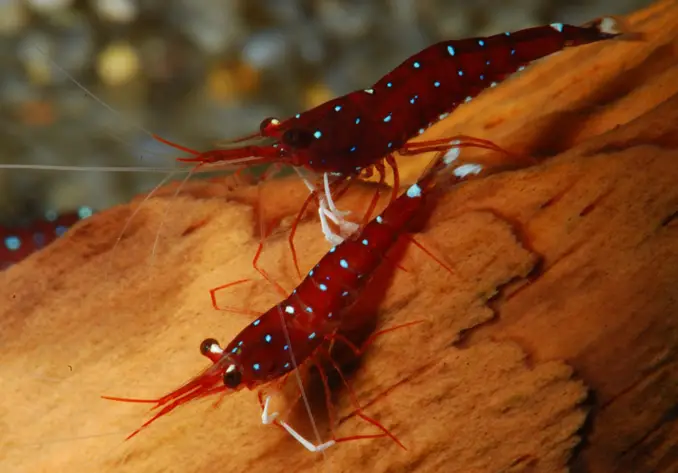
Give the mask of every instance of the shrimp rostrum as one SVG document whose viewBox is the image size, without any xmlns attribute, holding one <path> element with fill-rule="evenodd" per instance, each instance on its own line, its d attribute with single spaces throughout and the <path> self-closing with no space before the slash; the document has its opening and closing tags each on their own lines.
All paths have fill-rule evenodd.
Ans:
<svg viewBox="0 0 678 473">
<path fill-rule="evenodd" d="M 454 152 L 440 152 L 421 178 L 359 231 L 328 251 L 291 294 L 248 325 L 223 349 L 213 338 L 203 341 L 200 347 L 202 354 L 211 360 L 213 364 L 187 383 L 170 393 L 157 399 L 130 399 L 106 396 L 110 400 L 152 403 L 158 412 L 127 438 L 132 437 L 151 423 L 189 401 L 217 394 L 226 394 L 243 389 L 258 390 L 269 384 L 282 381 L 295 370 L 323 352 L 327 354 L 326 342 L 343 341 L 338 333 L 343 324 L 357 322 L 350 319 L 352 306 L 364 292 L 377 268 L 384 262 L 386 254 L 406 231 L 426 203 L 441 192 L 433 192 L 447 187 L 439 184 L 455 183 L 498 171 L 500 166 L 484 168 L 478 164 L 462 163 L 458 158 L 458 149 Z M 358 406 L 357 415 L 381 429 L 382 434 L 336 438 L 317 446 L 305 439 L 275 413 L 269 413 L 269 396 L 262 400 L 261 391 L 259 398 L 263 410 L 262 421 L 267 424 L 274 423 L 286 430 L 311 451 L 322 450 L 338 442 L 355 439 L 388 436 L 402 446 L 398 440 L 380 424 L 364 415 Z M 521 166 L 504 163 L 507 168 Z"/>
</svg>

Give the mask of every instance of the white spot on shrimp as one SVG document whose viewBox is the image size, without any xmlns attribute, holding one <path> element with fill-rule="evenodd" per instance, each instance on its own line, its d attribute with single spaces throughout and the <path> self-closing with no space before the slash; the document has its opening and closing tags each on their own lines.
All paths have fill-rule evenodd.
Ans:
<svg viewBox="0 0 678 473">
<path fill-rule="evenodd" d="M 505 36 L 509 36 L 512 34 L 509 32 L 505 32 L 505 34 L 504 32 Z"/>
<path fill-rule="evenodd" d="M 455 48 L 453 46 L 449 45 L 447 48 L 448 53 L 452 56 L 455 56 Z"/>
<path fill-rule="evenodd" d="M 354 146 L 352 147 L 351 147 L 349 151 L 351 152 L 355 152 L 357 148 L 358 147 Z M 359 168 L 356 169 L 359 170 Z"/>
<path fill-rule="evenodd" d="M 336 246 L 333 246 L 329 251 L 329 253 L 334 253 L 336 250 Z"/>
<path fill-rule="evenodd" d="M 344 291 L 342 294 L 343 297 L 345 297 L 349 295 L 349 292 L 348 291 Z"/>
<path fill-rule="evenodd" d="M 392 82 L 389 82 L 385 85 L 389 88 L 393 87 L 392 86 Z"/>
<path fill-rule="evenodd" d="M 422 191 L 419 185 L 415 183 L 411 186 L 408 189 L 406 193 L 408 197 L 412 198 L 421 197 L 421 193 Z"/>
<path fill-rule="evenodd" d="M 439 120 L 442 120 L 448 117 L 449 115 L 449 113 L 444 113 L 440 115 L 439 116 Z"/>
<path fill-rule="evenodd" d="M 515 49 L 511 49 L 511 53 L 510 53 L 511 55 L 515 55 L 516 51 Z"/>
<path fill-rule="evenodd" d="M 460 77 L 464 75 L 463 71 L 460 69 L 458 72 L 458 74 Z"/>
<path fill-rule="evenodd" d="M 486 62 L 486 66 L 487 64 L 489 66 L 491 63 L 490 59 L 489 61 L 488 59 Z"/>
<path fill-rule="evenodd" d="M 283 350 L 288 350 L 289 348 L 289 346 L 288 345 L 284 345 Z"/>
<path fill-rule="evenodd" d="M 15 251 L 19 249 L 21 245 L 21 240 L 16 236 L 10 236 L 5 238 L 5 244 L 6 248 L 12 251 Z"/>
<path fill-rule="evenodd" d="M 321 291 L 327 291 L 328 288 L 326 284 L 320 283 L 322 284 L 318 284 L 320 285 L 318 286 Z"/>
<path fill-rule="evenodd" d="M 484 80 L 485 78 L 485 76 L 481 74 L 480 77 L 479 75 L 480 80 Z"/>
<path fill-rule="evenodd" d="M 258 371 L 260 368 L 260 364 L 258 363 L 254 363 L 253 365 L 253 369 L 256 371 Z"/>
<path fill-rule="evenodd" d="M 243 340 L 239 341 L 238 346 L 242 346 L 243 345 L 243 341 L 241 341 Z"/>
<path fill-rule="evenodd" d="M 525 68 L 525 66 L 520 66 L 517 70 L 518 72 L 519 70 L 519 72 L 524 70 Z"/>
<path fill-rule="evenodd" d="M 328 313 L 327 317 L 330 318 L 331 318 L 333 317 L 333 313 L 331 312 L 329 313 Z"/>
<path fill-rule="evenodd" d="M 418 97 L 418 95 L 416 95 L 410 99 L 410 103 L 413 104 L 414 104 L 416 100 Z"/>
<path fill-rule="evenodd" d="M 265 340 L 268 344 L 269 343 L 272 341 L 272 336 L 270 334 L 266 334 L 265 336 Z"/>
<path fill-rule="evenodd" d="M 338 112 L 339 111 L 342 109 L 342 106 L 338 105 L 337 104 L 334 108 L 334 110 Z"/>
<path fill-rule="evenodd" d="M 482 47 L 486 46 L 485 45 L 485 43 L 481 38 L 479 41 L 478 39 L 478 44 Z"/>
<path fill-rule="evenodd" d="M 355 123 L 355 124 L 359 124 L 361 120 L 360 118 L 356 118 Z"/>
<path fill-rule="evenodd" d="M 467 96 L 465 99 L 465 103 L 469 103 L 472 99 L 472 97 L 471 96 Z"/>
<path fill-rule="evenodd" d="M 261 321 L 262 320 L 258 319 L 254 321 L 252 325 L 254 326 L 258 326 L 261 322 Z"/>
<path fill-rule="evenodd" d="M 362 242 L 363 245 L 368 246 L 369 242 L 367 239 L 363 239 Z"/>
<path fill-rule="evenodd" d="M 421 67 L 421 64 L 417 61 L 416 60 L 413 64 L 413 67 L 417 69 Z"/>
<path fill-rule="evenodd" d="M 290 363 L 288 362 L 284 364 L 284 368 L 286 368 L 286 369 L 290 367 Z"/>
<path fill-rule="evenodd" d="M 621 34 L 622 32 L 617 21 L 613 18 L 609 17 L 605 17 L 601 19 L 598 28 L 599 32 L 605 34 L 610 34 L 614 35 Z"/>
<path fill-rule="evenodd" d="M 315 338 L 316 334 L 314 331 L 313 333 L 311 333 L 308 337 L 309 340 L 311 340 Z"/>
<path fill-rule="evenodd" d="M 294 116 L 296 117 L 294 118 L 299 119 L 301 115 L 299 113 Z"/>
<path fill-rule="evenodd" d="M 435 81 L 434 83 L 434 87 L 436 87 L 436 88 L 440 86 L 442 84 L 438 81 Z"/>
<path fill-rule="evenodd" d="M 448 165 L 455 161 L 460 155 L 460 148 L 456 147 L 453 147 L 448 150 L 445 155 L 443 159 L 445 165 Z M 458 140 L 455 140 L 450 143 L 453 146 L 461 144 Z"/>
<path fill-rule="evenodd" d="M 497 82 L 492 82 L 490 85 L 490 87 L 495 87 L 497 86 Z"/>
<path fill-rule="evenodd" d="M 420 128 L 418 132 L 418 134 L 422 134 L 426 131 L 425 130 L 424 128 Z"/>
<path fill-rule="evenodd" d="M 308 306 L 307 306 L 305 310 L 307 311 L 305 312 L 312 313 L 313 313 L 313 311 L 312 307 Z"/>
<path fill-rule="evenodd" d="M 294 314 L 295 312 L 295 308 L 293 306 L 289 305 L 288 304 L 285 308 L 285 312 L 289 314 Z"/>
<path fill-rule="evenodd" d="M 314 272 L 314 271 L 313 269 L 309 271 L 308 276 L 313 276 Z"/>
<path fill-rule="evenodd" d="M 378 216 L 377 216 L 375 220 L 376 220 L 376 222 L 380 224 L 383 223 L 383 219 L 381 215 L 380 215 Z"/>
<path fill-rule="evenodd" d="M 456 168 L 454 171 L 455 176 L 463 178 L 471 174 L 479 174 L 483 169 L 481 165 L 475 164 L 465 164 Z"/>
<path fill-rule="evenodd" d="M 561 33 L 562 33 L 563 29 L 563 24 L 561 23 L 553 23 L 549 25 L 557 31 Z"/>
<path fill-rule="evenodd" d="M 340 262 L 340 266 L 345 269 L 347 269 L 349 266 L 348 262 L 344 259 L 341 259 Z M 367 240 L 363 240 L 364 243 L 362 244 L 366 244 Z"/>
<path fill-rule="evenodd" d="M 364 89 L 364 93 L 365 91 L 366 93 L 372 95 L 370 94 L 374 94 L 374 89 L 368 88 L 370 89 Z"/>
<path fill-rule="evenodd" d="M 392 114 L 390 113 L 382 120 L 385 122 L 390 122 L 392 117 Z"/>
<path fill-rule="evenodd" d="M 322 135 L 322 132 L 318 130 L 314 132 L 314 136 L 316 139 L 320 139 Z"/>
<path fill-rule="evenodd" d="M 80 219 L 88 218 L 89 217 L 93 215 L 93 211 L 90 207 L 84 206 L 83 206 L 78 209 L 78 215 Z"/>
<path fill-rule="evenodd" d="M 391 148 L 393 145 L 392 141 L 391 143 L 390 141 L 387 146 L 389 148 Z"/>
</svg>

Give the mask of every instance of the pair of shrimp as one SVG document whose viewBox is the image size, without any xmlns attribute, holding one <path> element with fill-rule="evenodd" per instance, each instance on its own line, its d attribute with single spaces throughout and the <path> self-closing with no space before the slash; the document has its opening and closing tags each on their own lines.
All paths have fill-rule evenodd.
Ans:
<svg viewBox="0 0 678 473">
<path fill-rule="evenodd" d="M 423 206 L 437 194 L 432 192 L 443 170 L 447 179 L 457 182 L 498 171 L 498 167 L 487 167 L 458 160 L 459 150 L 455 149 L 451 152 L 439 152 L 432 164 L 421 177 L 379 215 L 340 244 L 330 249 L 290 295 L 248 325 L 223 349 L 216 340 L 209 338 L 201 343 L 200 350 L 213 364 L 179 388 L 157 399 L 133 399 L 107 396 L 103 398 L 116 401 L 150 403 L 159 411 L 128 437 L 132 437 L 161 417 L 192 400 L 218 394 L 223 395 L 243 389 L 257 390 L 272 383 L 282 382 L 299 367 L 321 354 L 329 355 L 324 345 L 327 341 L 344 342 L 358 354 L 362 352 L 338 332 L 348 322 L 360 322 L 351 320 L 351 307 L 364 292 L 377 268 L 382 264 L 387 253 L 406 232 L 411 222 L 419 213 Z M 316 445 L 304 438 L 276 414 L 269 412 L 270 396 L 263 396 L 260 389 L 259 399 L 262 410 L 262 423 L 275 424 L 284 429 L 310 451 L 321 451 L 339 442 L 358 439 L 388 436 L 402 447 L 398 439 L 379 423 L 365 415 L 358 405 L 357 415 L 379 428 L 382 434 L 336 438 Z M 210 290 L 213 306 L 217 309 L 215 292 L 235 284 L 231 283 Z M 369 339 L 401 327 L 412 325 L 411 323 L 377 332 Z M 521 162 L 507 167 L 521 167 Z"/>
<path fill-rule="evenodd" d="M 392 200 L 396 198 L 399 187 L 399 178 L 395 155 L 408 156 L 429 152 L 446 151 L 453 147 L 478 147 L 503 152 L 502 148 L 487 140 L 461 135 L 435 140 L 411 142 L 410 140 L 486 89 L 496 86 L 502 80 L 534 61 L 566 48 L 615 38 L 623 34 L 619 22 L 611 17 L 604 17 L 581 26 L 557 23 L 484 37 L 439 42 L 425 49 L 406 60 L 370 87 L 339 97 L 307 111 L 286 119 L 268 118 L 263 121 L 258 132 L 224 143 L 223 148 L 200 152 L 176 144 L 155 135 L 159 141 L 193 155 L 177 160 L 202 166 L 221 163 L 248 165 L 266 163 L 284 164 L 323 174 L 324 186 L 308 182 L 312 199 L 324 193 L 318 200 L 320 221 L 326 238 L 335 245 L 357 229 L 357 225 L 344 219 L 345 214 L 337 209 L 333 202 L 329 175 L 336 188 L 342 181 L 376 169 L 381 184 L 385 182 L 386 163 L 392 168 L 394 180 Z M 289 241 L 295 265 L 299 273 L 293 238 L 298 219 L 293 226 Z M 338 225 L 341 231 L 337 235 L 330 229 L 329 220 Z M 377 204 L 376 194 L 370 209 Z M 307 201 L 299 215 L 306 210 Z"/>
</svg>

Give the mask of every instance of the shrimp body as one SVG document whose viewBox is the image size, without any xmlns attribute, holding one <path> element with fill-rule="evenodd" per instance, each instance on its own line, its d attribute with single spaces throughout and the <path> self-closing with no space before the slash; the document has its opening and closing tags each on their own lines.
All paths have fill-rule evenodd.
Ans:
<svg viewBox="0 0 678 473">
<path fill-rule="evenodd" d="M 428 174 L 385 209 L 383 213 L 367 224 L 362 231 L 331 249 L 306 276 L 289 297 L 269 310 L 243 330 L 224 350 L 237 366 L 250 389 L 260 384 L 272 381 L 285 375 L 293 369 L 288 351 L 290 347 L 297 363 L 301 364 L 310 357 L 324 341 L 330 338 L 339 328 L 348 309 L 362 293 L 377 268 L 384 260 L 384 255 L 407 229 L 409 223 L 425 203 L 428 189 L 433 180 L 433 172 Z M 281 316 L 285 319 L 289 337 L 289 341 L 282 330 Z"/>
<path fill-rule="evenodd" d="M 531 62 L 566 48 L 614 38 L 621 34 L 617 21 L 607 16 L 580 27 L 558 23 L 480 38 L 445 41 L 430 46 L 405 61 L 369 88 L 352 92 L 285 120 L 270 118 L 262 122 L 260 131 L 245 138 L 259 138 L 267 143 L 260 145 L 232 146 L 244 139 L 236 140 L 226 149 L 208 151 L 189 158 L 179 158 L 185 162 L 212 163 L 220 161 L 249 163 L 277 162 L 306 168 L 316 172 L 329 172 L 346 176 L 358 174 L 364 169 L 379 163 L 385 156 L 402 149 L 406 143 L 459 106 Z"/>
</svg>

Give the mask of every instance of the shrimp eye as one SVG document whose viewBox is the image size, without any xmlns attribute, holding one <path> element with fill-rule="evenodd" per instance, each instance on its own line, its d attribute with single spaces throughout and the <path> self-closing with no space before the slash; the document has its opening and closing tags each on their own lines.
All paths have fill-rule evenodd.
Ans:
<svg viewBox="0 0 678 473">
<path fill-rule="evenodd" d="M 260 125 L 260 131 L 263 136 L 268 136 L 269 132 L 270 129 L 275 128 L 280 125 L 280 120 L 274 117 L 270 117 L 263 120 Z"/>
<path fill-rule="evenodd" d="M 284 132 L 282 136 L 282 141 L 286 144 L 294 148 L 304 148 L 310 145 L 314 138 L 313 134 L 307 130 L 299 128 L 292 128 Z"/>
<path fill-rule="evenodd" d="M 211 353 L 214 353 L 222 351 L 218 341 L 212 338 L 208 338 L 201 342 L 200 347 L 200 351 L 202 355 L 206 356 Z"/>
<path fill-rule="evenodd" d="M 236 369 L 236 365 L 230 364 L 226 370 L 223 377 L 224 385 L 228 387 L 233 389 L 237 388 L 240 384 L 242 379 L 242 375 L 240 371 Z"/>
</svg>

